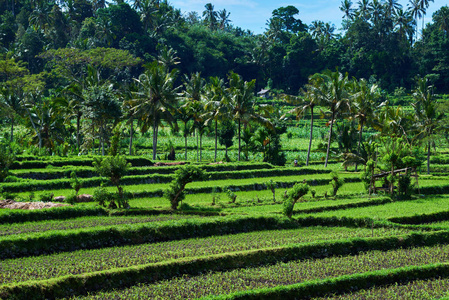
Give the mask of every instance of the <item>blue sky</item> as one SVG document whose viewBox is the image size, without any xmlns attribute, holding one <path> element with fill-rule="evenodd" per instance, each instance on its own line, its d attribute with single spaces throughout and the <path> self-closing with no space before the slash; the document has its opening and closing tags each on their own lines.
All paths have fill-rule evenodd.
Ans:
<svg viewBox="0 0 449 300">
<path fill-rule="evenodd" d="M 272 11 L 277 8 L 284 6 L 293 5 L 301 12 L 296 16 L 308 25 L 314 20 L 319 20 L 335 24 L 338 30 L 340 26 L 343 14 L 339 9 L 342 0 L 305 0 L 285 2 L 281 1 L 253 0 L 219 0 L 215 1 L 207 0 L 171 0 L 170 2 L 175 8 L 179 8 L 184 13 L 191 11 L 196 11 L 201 15 L 204 10 L 205 3 L 212 3 L 217 11 L 224 9 L 231 13 L 230 18 L 233 24 L 244 29 L 249 29 L 257 34 L 265 31 L 267 21 L 271 16 Z M 441 7 L 448 4 L 448 0 L 435 0 L 434 3 L 430 3 L 425 20 L 430 23 L 432 14 Z M 409 1 L 405 0 L 400 0 L 399 3 L 406 7 Z M 353 0 L 354 5 L 358 0 Z M 421 27 L 421 20 L 418 27 Z"/>
</svg>

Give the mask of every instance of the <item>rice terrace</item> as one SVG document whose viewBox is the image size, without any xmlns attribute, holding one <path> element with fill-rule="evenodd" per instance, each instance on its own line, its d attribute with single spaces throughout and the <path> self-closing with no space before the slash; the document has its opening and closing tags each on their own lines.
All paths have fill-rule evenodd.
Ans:
<svg viewBox="0 0 449 300">
<path fill-rule="evenodd" d="M 341 24 L 302 21 L 303 12 L 291 5 L 273 9 L 262 34 L 234 25 L 227 10 L 209 2 L 198 11 L 183 11 L 165 0 L 121 1 L 0 1 L 0 299 L 449 299 L 449 8 L 434 1 L 361 0 L 356 3 L 344 0 L 336 10 L 342 15 Z M 262 1 L 253 1 L 255 14 Z"/>
</svg>

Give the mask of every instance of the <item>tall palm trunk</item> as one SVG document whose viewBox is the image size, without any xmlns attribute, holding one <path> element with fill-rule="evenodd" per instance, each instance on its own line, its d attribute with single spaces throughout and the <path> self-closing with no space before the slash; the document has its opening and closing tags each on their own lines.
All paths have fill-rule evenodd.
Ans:
<svg viewBox="0 0 449 300">
<path fill-rule="evenodd" d="M 359 157 L 361 154 L 361 144 L 363 129 L 363 122 L 361 122 L 360 127 L 361 127 L 359 133 L 358 150 L 357 149 L 358 153 Z M 359 171 L 358 170 L 358 165 L 356 162 L 355 167 L 355 172 Z"/>
<path fill-rule="evenodd" d="M 241 122 L 239 118 L 238 123 L 238 161 L 240 161 L 241 147 Z"/>
<path fill-rule="evenodd" d="M 196 133 L 197 143 L 197 155 L 196 159 L 197 157 L 197 162 L 199 162 L 199 132 Z M 197 128 L 196 127 L 195 131 L 199 130 Z"/>
<path fill-rule="evenodd" d="M 217 129 L 218 125 L 218 121 L 219 120 L 215 119 L 215 147 L 214 162 L 218 161 L 217 160 L 217 140 L 218 134 Z"/>
<path fill-rule="evenodd" d="M 431 149 L 430 151 L 431 147 L 431 143 L 429 140 L 428 144 L 427 159 L 427 173 L 429 176 L 430 172 L 430 159 Z"/>
<path fill-rule="evenodd" d="M 200 152 L 200 157 L 199 159 L 201 163 L 202 159 L 202 133 L 198 134 L 200 135 L 199 140 L 200 138 L 200 150 L 199 148 Z"/>
<path fill-rule="evenodd" d="M 326 156 L 325 163 L 325 167 L 327 167 L 329 154 L 331 141 L 333 126 L 335 114 L 335 111 L 333 111 L 332 114 L 331 122 L 330 126 L 328 142 Z"/>
<path fill-rule="evenodd" d="M 185 130 L 184 134 L 185 142 L 185 160 L 189 159 L 188 158 L 187 149 L 187 133 Z"/>
<path fill-rule="evenodd" d="M 129 155 L 132 155 L 133 138 L 133 117 L 131 117 L 131 121 L 130 134 L 129 151 Z"/>
<path fill-rule="evenodd" d="M 156 160 L 157 142 L 158 128 L 158 124 L 156 116 L 153 123 L 153 160 Z"/>
<path fill-rule="evenodd" d="M 308 151 L 307 156 L 306 162 L 306 166 L 310 165 L 309 164 L 309 159 L 311 150 L 313 135 L 313 124 L 314 120 L 313 111 L 313 106 L 311 106 L 311 120 L 310 127 L 311 125 L 310 131 L 310 135 Z"/>
<path fill-rule="evenodd" d="M 11 128 L 10 141 L 13 142 L 14 132 L 14 117 L 12 117 L 11 120 Z"/>
<path fill-rule="evenodd" d="M 77 125 L 76 132 L 77 144 L 78 152 L 80 148 L 80 122 L 82 114 L 79 110 L 78 112 L 77 115 L 77 121 L 76 119 Z"/>
</svg>

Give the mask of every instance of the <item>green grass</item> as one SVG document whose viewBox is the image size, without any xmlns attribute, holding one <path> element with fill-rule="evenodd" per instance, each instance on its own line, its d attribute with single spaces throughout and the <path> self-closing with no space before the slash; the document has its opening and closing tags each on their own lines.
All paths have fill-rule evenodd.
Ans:
<svg viewBox="0 0 449 300">
<path fill-rule="evenodd" d="M 442 195 L 435 197 L 435 196 L 419 199 L 407 201 L 396 202 L 379 206 L 357 208 L 342 210 L 331 211 L 313 214 L 313 216 L 320 217 L 336 217 L 371 218 L 386 219 L 398 217 L 411 216 L 419 214 L 428 214 L 447 210 L 449 206 L 449 195 Z"/>
</svg>

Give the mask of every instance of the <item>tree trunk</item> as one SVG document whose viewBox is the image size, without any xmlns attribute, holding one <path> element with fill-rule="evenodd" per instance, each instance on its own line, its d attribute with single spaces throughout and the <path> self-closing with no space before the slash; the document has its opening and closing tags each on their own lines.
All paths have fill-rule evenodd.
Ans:
<svg viewBox="0 0 449 300">
<path fill-rule="evenodd" d="M 202 133 L 200 133 L 200 138 L 199 136 L 200 140 L 200 159 L 199 159 L 201 163 L 202 159 Z"/>
<path fill-rule="evenodd" d="M 217 133 L 218 122 L 219 121 L 215 120 L 215 147 L 214 162 L 218 161 L 217 160 L 217 138 L 218 134 Z"/>
<path fill-rule="evenodd" d="M 427 173 L 429 176 L 430 172 L 430 159 L 431 149 L 430 151 L 431 147 L 431 143 L 429 140 L 428 144 L 427 159 Z"/>
<path fill-rule="evenodd" d="M 363 128 L 363 123 L 362 121 L 360 130 L 359 134 L 358 149 L 358 154 L 360 157 L 361 153 L 361 144 Z M 358 165 L 356 162 L 355 167 L 355 172 L 359 171 L 358 170 Z"/>
<path fill-rule="evenodd" d="M 325 163 L 325 167 L 327 167 L 329 154 L 331 141 L 333 126 L 335 114 L 335 111 L 333 111 L 332 114 L 331 122 L 330 126 L 328 142 L 326 156 Z"/>
<path fill-rule="evenodd" d="M 12 117 L 11 120 L 11 130 L 10 141 L 13 142 L 14 130 L 14 117 Z"/>
<path fill-rule="evenodd" d="M 184 122 L 184 130 L 185 146 L 185 159 L 187 162 L 188 157 L 187 150 L 187 122 Z"/>
<path fill-rule="evenodd" d="M 196 132 L 197 146 L 197 156 L 196 158 L 198 163 L 199 161 L 199 134 L 200 133 Z M 196 127 L 195 131 L 199 130 L 197 128 Z"/>
<path fill-rule="evenodd" d="M 130 134 L 129 151 L 129 152 L 130 157 L 133 153 L 132 154 L 133 138 L 133 117 L 131 117 L 131 121 Z"/>
<path fill-rule="evenodd" d="M 314 119 L 313 112 L 313 106 L 311 106 L 311 121 L 310 125 L 311 127 L 310 131 L 310 135 L 308 151 L 306 161 L 306 166 L 310 165 L 309 164 L 309 159 L 311 150 L 313 135 L 313 123 Z"/>
<path fill-rule="evenodd" d="M 104 139 L 105 139 L 104 136 L 105 129 L 104 131 L 104 126 L 105 125 L 101 126 L 101 133 L 100 138 L 101 144 L 102 156 L 106 155 L 105 154 Z"/>
<path fill-rule="evenodd" d="M 158 123 L 155 117 L 153 125 L 153 160 L 156 160 L 157 142 L 158 127 Z"/>
<path fill-rule="evenodd" d="M 79 112 L 77 114 L 77 126 L 76 130 L 77 146 L 79 152 L 80 146 L 80 122 L 82 114 L 83 113 Z"/>
<path fill-rule="evenodd" d="M 241 123 L 239 118 L 238 123 L 238 161 L 240 161 L 241 147 Z"/>
</svg>

